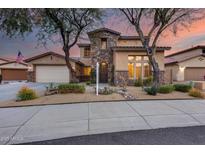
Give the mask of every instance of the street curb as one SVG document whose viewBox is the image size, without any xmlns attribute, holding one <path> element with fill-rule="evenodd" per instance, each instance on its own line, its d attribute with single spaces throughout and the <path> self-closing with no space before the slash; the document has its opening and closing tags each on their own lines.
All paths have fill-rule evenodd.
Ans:
<svg viewBox="0 0 205 154">
<path fill-rule="evenodd" d="M 174 99 L 141 99 L 125 100 L 111 100 L 99 101 L 95 101 L 79 102 L 72 102 L 62 103 L 48 104 L 50 103 L 46 104 L 36 104 L 16 106 L 15 105 L 13 106 L 4 106 L 0 107 L 0 109 L 3 108 L 12 108 L 25 107 L 40 106 L 55 105 L 61 105 L 76 104 L 92 103 L 98 103 L 102 102 L 100 103 L 107 102 L 119 102 L 130 101 L 128 102 L 137 101 L 165 101 L 180 100 L 202 100 L 204 99 L 196 98 L 182 98 L 178 99 L 172 98 Z"/>
</svg>

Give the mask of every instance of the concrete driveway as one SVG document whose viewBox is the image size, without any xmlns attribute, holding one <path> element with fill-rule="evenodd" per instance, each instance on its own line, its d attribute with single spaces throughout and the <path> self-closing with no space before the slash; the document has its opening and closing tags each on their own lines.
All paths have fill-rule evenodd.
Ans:
<svg viewBox="0 0 205 154">
<path fill-rule="evenodd" d="M 46 89 L 46 87 L 44 87 L 48 84 L 38 83 L 34 83 L 28 82 L 30 83 L 22 82 L 12 82 L 14 83 L 4 84 L 0 85 L 0 102 L 3 101 L 12 100 L 16 99 L 16 94 L 17 94 L 19 89 L 23 86 L 26 86 L 36 90 L 39 95 L 42 95 Z"/>
<path fill-rule="evenodd" d="M 159 101 L 131 101 L 115 102 L 93 103 L 70 104 L 64 105 L 53 105 L 30 107 L 6 108 L 0 108 L 0 144 L 10 144 L 21 143 L 54 139 L 59 138 L 83 135 L 104 133 L 109 132 L 114 132 L 134 130 L 142 130 L 160 128 L 173 127 L 196 126 L 205 124 L 205 100 L 178 100 L 166 101 L 163 100 Z"/>
</svg>

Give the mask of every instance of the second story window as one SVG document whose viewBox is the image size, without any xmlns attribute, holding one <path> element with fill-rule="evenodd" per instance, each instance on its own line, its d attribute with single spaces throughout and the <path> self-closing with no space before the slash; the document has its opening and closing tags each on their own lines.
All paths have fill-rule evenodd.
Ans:
<svg viewBox="0 0 205 154">
<path fill-rule="evenodd" d="M 90 49 L 91 48 L 88 47 L 84 48 L 84 57 L 85 57 L 89 58 L 91 55 Z"/>
<path fill-rule="evenodd" d="M 205 49 L 203 49 L 202 52 L 205 56 Z"/>
<path fill-rule="evenodd" d="M 107 39 L 106 38 L 102 38 L 101 41 L 101 49 L 107 49 Z"/>
</svg>

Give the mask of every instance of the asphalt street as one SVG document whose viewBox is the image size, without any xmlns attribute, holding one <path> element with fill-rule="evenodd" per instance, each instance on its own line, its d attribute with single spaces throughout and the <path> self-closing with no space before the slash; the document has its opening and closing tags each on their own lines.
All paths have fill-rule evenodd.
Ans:
<svg viewBox="0 0 205 154">
<path fill-rule="evenodd" d="M 64 138 L 44 141 L 27 143 L 24 144 L 41 145 L 204 145 L 205 143 L 205 126 L 195 126 L 191 127 L 170 128 L 156 129 L 148 130 L 128 131 L 124 132 L 110 133 L 94 135 L 90 135 L 75 137 Z"/>
</svg>

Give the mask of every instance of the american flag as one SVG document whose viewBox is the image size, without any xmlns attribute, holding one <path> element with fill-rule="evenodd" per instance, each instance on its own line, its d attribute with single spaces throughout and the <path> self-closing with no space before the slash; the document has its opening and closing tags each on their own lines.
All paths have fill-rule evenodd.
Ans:
<svg viewBox="0 0 205 154">
<path fill-rule="evenodd" d="M 17 58 L 16 57 L 16 62 L 19 63 L 23 61 L 24 57 L 21 52 L 22 51 L 18 51 Z"/>
</svg>

